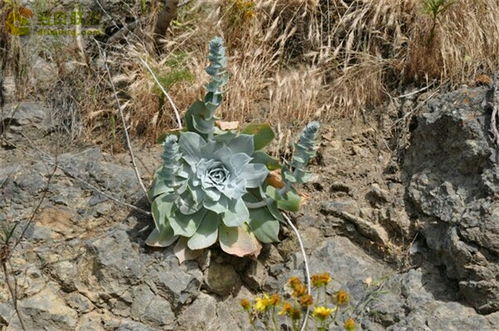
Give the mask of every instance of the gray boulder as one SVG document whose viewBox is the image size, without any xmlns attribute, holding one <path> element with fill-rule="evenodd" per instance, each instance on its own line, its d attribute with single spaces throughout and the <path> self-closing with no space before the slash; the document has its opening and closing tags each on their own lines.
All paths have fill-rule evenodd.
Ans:
<svg viewBox="0 0 499 331">
<path fill-rule="evenodd" d="M 441 96 L 430 102 L 425 111 L 416 118 L 417 126 L 413 133 L 412 142 L 406 154 L 403 166 L 408 181 L 407 196 L 416 209 L 417 215 L 423 222 L 423 232 L 428 246 L 438 256 L 436 263 L 445 267 L 447 277 L 457 282 L 461 293 L 471 305 L 483 313 L 493 312 L 499 310 L 499 283 L 497 277 L 499 272 L 499 203 L 497 196 L 499 189 L 499 178 L 498 149 L 489 138 L 491 111 L 482 107 L 486 96 L 486 88 L 461 90 Z"/>
</svg>

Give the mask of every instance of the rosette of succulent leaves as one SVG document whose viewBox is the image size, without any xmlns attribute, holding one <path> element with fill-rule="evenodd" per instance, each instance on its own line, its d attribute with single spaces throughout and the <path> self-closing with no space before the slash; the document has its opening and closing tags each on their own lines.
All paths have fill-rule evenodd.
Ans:
<svg viewBox="0 0 499 331">
<path fill-rule="evenodd" d="M 313 121 L 305 127 L 296 145 L 293 157 L 288 166 L 281 166 L 278 161 L 264 152 L 263 148 L 272 141 L 275 135 L 268 124 L 252 124 L 241 130 L 222 130 L 217 127 L 215 112 L 222 102 L 223 87 L 228 81 L 225 52 L 222 39 L 217 37 L 210 42 L 208 59 L 210 64 L 206 70 L 212 80 L 205 86 L 206 94 L 203 101 L 196 101 L 187 111 L 184 119 L 186 126 L 183 130 L 166 136 L 164 141 L 163 166 L 156 172 L 154 182 L 148 193 L 151 202 L 155 228 L 145 242 L 150 246 L 165 247 L 177 242 L 174 250 L 181 260 L 193 256 L 198 251 L 218 243 L 225 252 L 238 256 L 258 256 L 262 243 L 277 242 L 280 224 L 283 220 L 280 210 L 297 211 L 302 200 L 292 185 L 306 182 L 309 175 L 305 169 L 308 163 L 315 155 L 319 124 Z M 276 171 L 280 172 L 283 179 L 269 180 Z"/>
</svg>

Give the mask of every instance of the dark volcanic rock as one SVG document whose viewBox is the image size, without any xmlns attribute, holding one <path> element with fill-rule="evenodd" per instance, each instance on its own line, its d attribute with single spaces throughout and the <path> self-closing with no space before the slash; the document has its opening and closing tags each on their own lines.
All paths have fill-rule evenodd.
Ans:
<svg viewBox="0 0 499 331">
<path fill-rule="evenodd" d="M 458 282 L 461 293 L 472 306 L 483 312 L 499 311 L 499 283 L 497 277 L 499 272 L 499 202 L 497 198 L 499 190 L 499 169 L 497 149 L 489 139 L 490 111 L 482 106 L 486 93 L 485 88 L 460 90 L 440 97 L 431 102 L 425 112 L 417 117 L 417 127 L 414 131 L 411 145 L 406 154 L 404 165 L 408 181 L 408 196 L 419 212 L 424 224 L 423 232 L 429 247 L 436 252 L 446 270 L 447 277 Z"/>
</svg>

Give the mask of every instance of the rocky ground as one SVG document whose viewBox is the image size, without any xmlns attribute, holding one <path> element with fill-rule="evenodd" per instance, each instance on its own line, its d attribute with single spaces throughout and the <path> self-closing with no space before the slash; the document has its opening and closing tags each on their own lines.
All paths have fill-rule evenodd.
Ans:
<svg viewBox="0 0 499 331">
<path fill-rule="evenodd" d="M 363 300 L 371 290 L 368 279 L 385 284 L 376 299 L 365 306 L 358 315 L 359 327 L 366 330 L 496 330 L 499 323 L 499 246 L 499 184 L 497 150 L 489 138 L 490 109 L 484 106 L 487 88 L 464 89 L 436 97 L 423 105 L 424 96 L 405 101 L 400 109 L 388 110 L 371 124 L 326 123 L 318 158 L 312 168 L 318 176 L 302 190 L 309 202 L 294 219 L 302 233 L 312 272 L 330 272 L 334 278 L 332 290 L 347 289 L 354 305 Z M 42 197 L 55 164 L 57 169 L 48 186 L 47 193 L 23 241 L 14 251 L 8 267 L 11 280 L 16 280 L 19 309 L 28 330 L 236 330 L 249 328 L 247 317 L 238 306 L 240 298 L 251 298 L 260 293 L 280 290 L 291 275 L 303 276 L 303 260 L 293 233 L 284 227 L 281 242 L 266 247 L 258 260 L 233 258 L 214 248 L 197 260 L 179 264 L 171 249 L 150 249 L 143 243 L 153 223 L 150 216 L 116 202 L 107 195 L 147 210 L 147 205 L 126 155 L 108 155 L 94 146 L 63 147 L 64 136 L 54 131 L 49 110 L 36 103 L 23 103 L 18 107 L 9 103 L 0 129 L 2 144 L 0 151 L 0 220 L 5 227 L 18 223 L 14 236 L 18 237 Z M 20 325 L 3 276 L 0 291 L 0 325 L 7 330 L 20 330 Z M 147 148 L 138 145 L 135 149 L 146 183 L 159 163 L 160 147 Z M 411 139 L 405 141 L 401 123 L 399 119 L 407 120 Z M 400 150 L 401 142 L 407 142 L 407 148 Z"/>
</svg>

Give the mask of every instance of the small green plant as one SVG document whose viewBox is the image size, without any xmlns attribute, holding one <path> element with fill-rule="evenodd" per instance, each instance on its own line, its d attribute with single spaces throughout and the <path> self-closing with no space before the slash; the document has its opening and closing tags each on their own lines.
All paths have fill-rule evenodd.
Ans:
<svg viewBox="0 0 499 331">
<path fill-rule="evenodd" d="M 156 173 L 154 182 L 148 194 L 151 202 L 155 228 L 146 241 L 149 246 L 166 247 L 177 241 L 176 251 L 201 250 L 218 242 L 225 252 L 238 256 L 258 256 L 262 243 L 278 242 L 279 222 L 283 220 L 280 210 L 297 211 L 301 200 L 293 185 L 305 182 L 308 177 L 305 167 L 315 154 L 319 125 L 316 121 L 308 124 L 302 133 L 289 166 L 282 167 L 282 178 L 269 182 L 270 172 L 281 168 L 280 163 L 262 150 L 274 139 L 274 133 L 268 124 L 251 124 L 242 130 L 228 129 L 224 131 L 215 112 L 222 102 L 223 90 L 228 80 L 225 52 L 221 38 L 214 38 L 210 43 L 208 60 L 210 64 L 206 70 L 212 80 L 205 86 L 206 94 L 202 101 L 196 101 L 185 114 L 185 128 L 175 134 L 167 135 L 164 141 L 163 165 Z"/>
<path fill-rule="evenodd" d="M 428 45 L 430 45 L 433 40 L 435 36 L 436 27 L 438 22 L 439 17 L 451 7 L 456 1 L 452 0 L 422 0 L 422 3 L 424 12 L 432 18 L 432 25 L 428 39 Z"/>
<path fill-rule="evenodd" d="M 186 68 L 185 61 L 187 57 L 187 53 L 181 52 L 177 53 L 173 53 L 170 57 L 165 63 L 165 66 L 168 67 L 168 72 L 164 74 L 157 74 L 158 79 L 162 86 L 169 90 L 173 86 L 178 83 L 185 82 L 192 82 L 195 78 L 189 69 Z M 156 93 L 164 98 L 162 91 L 157 87 Z"/>
</svg>

